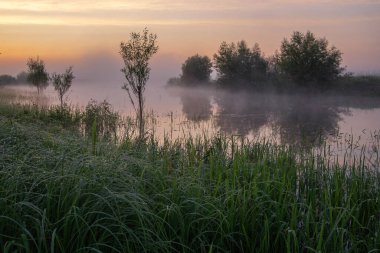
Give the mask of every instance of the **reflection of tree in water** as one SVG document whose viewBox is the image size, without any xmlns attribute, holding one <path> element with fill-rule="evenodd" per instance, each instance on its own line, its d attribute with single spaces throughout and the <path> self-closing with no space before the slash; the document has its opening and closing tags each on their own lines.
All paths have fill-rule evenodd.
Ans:
<svg viewBox="0 0 380 253">
<path fill-rule="evenodd" d="M 301 96 L 279 95 L 253 94 L 225 94 L 216 98 L 216 101 L 219 107 L 219 112 L 216 123 L 222 131 L 232 134 L 246 135 L 250 133 L 259 134 L 261 127 L 266 126 L 271 127 L 276 135 L 278 133 L 282 143 L 299 143 L 316 145 L 319 140 L 322 140 L 330 134 L 336 133 L 338 130 L 339 114 L 343 111 L 336 106 L 330 106 L 329 104 L 323 103 L 317 98 Z"/>
<path fill-rule="evenodd" d="M 261 127 L 267 125 L 270 119 L 271 101 L 266 99 L 258 99 L 259 97 L 255 95 L 239 94 L 228 94 L 224 93 L 214 97 L 219 108 L 218 115 L 215 121 L 220 130 L 232 134 L 247 135 L 251 132 L 257 133 Z"/>
<path fill-rule="evenodd" d="M 371 108 L 380 107 L 380 101 L 368 101 L 368 98 L 361 99 L 357 98 L 353 99 L 342 97 L 321 95 L 287 95 L 236 93 L 215 92 L 214 95 L 218 110 L 214 123 L 220 130 L 229 134 L 237 134 L 245 136 L 251 133 L 259 135 L 262 127 L 269 127 L 280 138 L 282 143 L 295 144 L 320 145 L 321 141 L 337 133 L 342 114 L 351 112 L 349 108 Z M 192 93 L 181 93 L 181 98 L 183 105 L 183 111 L 187 118 L 194 121 L 205 120 L 209 119 L 212 114 L 212 109 L 209 96 L 205 93 L 200 92 Z"/>
<path fill-rule="evenodd" d="M 195 122 L 209 120 L 212 113 L 212 107 L 209 95 L 202 92 L 198 90 L 193 91 L 189 90 L 184 90 L 180 93 L 180 97 L 182 104 L 182 111 L 186 117 L 188 119 Z"/>
<path fill-rule="evenodd" d="M 282 143 L 295 144 L 310 144 L 314 146 L 322 143 L 322 141 L 330 135 L 338 133 L 338 123 L 340 119 L 340 113 L 344 112 L 343 109 L 320 102 L 320 100 L 309 97 L 301 97 L 295 98 L 290 97 L 275 113 L 273 127 L 274 131 L 279 134 Z"/>
</svg>

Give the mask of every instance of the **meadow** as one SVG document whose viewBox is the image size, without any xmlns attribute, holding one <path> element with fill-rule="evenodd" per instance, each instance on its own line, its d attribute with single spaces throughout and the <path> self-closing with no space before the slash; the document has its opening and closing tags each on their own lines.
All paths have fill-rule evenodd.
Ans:
<svg viewBox="0 0 380 253">
<path fill-rule="evenodd" d="M 264 140 L 260 141 L 238 140 L 232 136 L 217 134 L 211 137 L 204 135 L 190 136 L 173 140 L 167 138 L 160 144 L 152 133 L 142 140 L 136 137 L 133 121 L 123 121 L 111 110 L 78 110 L 66 108 L 0 103 L 0 252 L 9 252 L 380 252 L 380 168 L 369 167 L 365 162 L 365 153 L 358 155 L 354 161 L 339 163 L 326 159 L 326 152 L 318 152 L 289 145 L 273 144 Z M 112 134 L 116 123 L 126 130 L 122 136 Z M 90 113 L 97 115 L 91 123 Z"/>
</svg>

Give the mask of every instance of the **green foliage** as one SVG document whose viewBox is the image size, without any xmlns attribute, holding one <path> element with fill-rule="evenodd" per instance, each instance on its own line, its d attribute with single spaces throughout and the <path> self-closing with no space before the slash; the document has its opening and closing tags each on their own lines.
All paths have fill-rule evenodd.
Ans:
<svg viewBox="0 0 380 253">
<path fill-rule="evenodd" d="M 139 135 L 141 139 L 144 134 L 144 126 L 143 117 L 144 99 L 143 95 L 147 81 L 148 81 L 150 72 L 149 61 L 152 56 L 158 51 L 158 47 L 156 44 L 157 35 L 149 33 L 148 29 L 145 28 L 142 34 L 133 32 L 130 35 L 130 39 L 126 42 L 121 42 L 120 47 L 120 55 L 122 56 L 124 63 L 124 68 L 121 69 L 126 79 L 126 83 L 121 87 L 127 91 L 132 104 L 135 109 L 136 110 L 139 124 Z M 138 112 L 136 109 L 134 100 L 131 95 L 130 89 L 138 103 Z"/>
<path fill-rule="evenodd" d="M 45 70 L 45 66 L 43 61 L 37 57 L 36 59 L 30 58 L 29 58 L 27 62 L 28 70 L 28 76 L 27 81 L 31 83 L 33 85 L 37 87 L 37 89 L 38 93 L 39 93 L 48 86 L 49 76 L 47 72 Z"/>
<path fill-rule="evenodd" d="M 4 116 L 13 120 L 14 119 L 22 123 L 29 122 L 35 122 L 39 124 L 48 126 L 52 124 L 54 125 L 57 124 L 68 129 L 79 129 L 81 125 L 81 121 L 82 115 L 81 111 L 77 108 L 70 107 L 66 106 L 62 109 L 60 106 L 41 107 L 35 104 L 3 104 L 1 101 L 0 106 L 0 114 Z"/>
<path fill-rule="evenodd" d="M 92 138 L 95 136 L 95 138 L 100 137 L 107 139 L 116 138 L 119 116 L 116 112 L 113 111 L 111 105 L 105 100 L 99 104 L 97 101 L 91 99 L 87 105 L 83 114 L 83 122 L 85 130 L 86 135 Z"/>
<path fill-rule="evenodd" d="M 212 64 L 210 59 L 206 56 L 200 56 L 197 54 L 188 58 L 187 59 L 182 66 L 182 69 L 181 82 L 185 84 L 194 84 L 205 83 L 209 82 L 210 78 L 210 75 L 212 71 Z"/>
<path fill-rule="evenodd" d="M 258 44 L 255 44 L 252 49 L 249 49 L 245 41 L 241 41 L 236 44 L 234 43 L 228 44 L 224 41 L 220 46 L 218 53 L 214 55 L 214 62 L 215 68 L 218 73 L 219 81 L 223 83 L 240 83 L 247 84 L 251 86 L 256 84 L 261 81 L 265 80 L 267 74 L 268 64 L 262 55 L 261 51 Z"/>
<path fill-rule="evenodd" d="M 324 38 L 317 38 L 309 31 L 305 34 L 298 32 L 294 32 L 290 40 L 286 39 L 283 40 L 280 51 L 277 57 L 280 70 L 285 74 L 289 76 L 292 80 L 300 85 L 305 85 L 311 82 L 316 82 L 321 84 L 333 81 L 337 79 L 344 69 L 340 66 L 342 59 L 342 53 L 335 47 L 328 48 L 328 41 Z"/>
<path fill-rule="evenodd" d="M 51 77 L 52 83 L 53 81 L 54 89 L 57 91 L 60 102 L 61 107 L 62 109 L 64 105 L 63 98 L 64 94 L 70 89 L 72 81 L 74 78 L 73 72 L 72 71 L 72 67 L 69 67 L 63 74 L 59 74 L 53 73 L 53 75 Z"/>
</svg>

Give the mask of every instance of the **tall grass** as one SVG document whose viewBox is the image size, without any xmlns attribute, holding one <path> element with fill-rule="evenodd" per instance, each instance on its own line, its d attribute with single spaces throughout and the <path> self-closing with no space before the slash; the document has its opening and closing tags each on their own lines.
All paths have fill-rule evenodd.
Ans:
<svg viewBox="0 0 380 253">
<path fill-rule="evenodd" d="M 0 252 L 380 252 L 380 170 L 367 167 L 362 158 L 351 164 L 331 163 L 323 157 L 323 153 L 307 152 L 300 154 L 300 149 L 270 143 L 241 140 L 220 134 L 212 137 L 205 135 L 173 140 L 167 137 L 160 145 L 153 134 L 143 141 L 127 135 L 122 141 L 116 142 L 104 138 L 97 140 L 95 144 L 82 134 L 69 119 L 76 118 L 74 110 L 70 112 L 68 117 L 51 120 L 54 110 L 39 111 L 31 107 L 8 107 L 1 105 L 0 125 Z"/>
</svg>

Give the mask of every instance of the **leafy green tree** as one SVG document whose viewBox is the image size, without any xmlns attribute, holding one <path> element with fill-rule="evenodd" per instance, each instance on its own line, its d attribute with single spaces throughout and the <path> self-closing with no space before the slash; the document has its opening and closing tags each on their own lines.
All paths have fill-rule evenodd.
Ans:
<svg viewBox="0 0 380 253">
<path fill-rule="evenodd" d="M 72 67 L 69 67 L 63 74 L 59 74 L 53 73 L 52 77 L 51 78 L 54 88 L 57 91 L 60 102 L 61 109 L 63 109 L 64 104 L 63 99 L 64 96 L 69 89 L 70 89 L 72 81 L 75 78 L 72 71 Z"/>
<path fill-rule="evenodd" d="M 262 55 L 259 45 L 256 43 L 252 49 L 248 48 L 248 47 L 245 41 L 241 41 L 236 44 L 234 43 L 228 44 L 224 41 L 220 46 L 218 53 L 214 55 L 214 65 L 219 77 L 219 81 L 224 82 L 236 82 L 249 84 L 253 85 L 260 81 L 265 80 L 266 75 L 268 66 L 267 62 Z"/>
<path fill-rule="evenodd" d="M 43 61 L 37 57 L 36 59 L 30 58 L 29 58 L 27 62 L 28 70 L 28 76 L 27 81 L 31 83 L 33 85 L 37 87 L 38 95 L 44 89 L 48 86 L 49 75 L 48 74 L 45 69 L 45 66 Z"/>
<path fill-rule="evenodd" d="M 126 83 L 121 87 L 127 91 L 132 104 L 137 114 L 139 125 L 139 135 L 142 139 L 144 132 L 143 111 L 144 105 L 144 99 L 143 95 L 147 81 L 148 81 L 150 72 L 149 61 L 152 56 L 158 51 L 158 46 L 156 45 L 157 35 L 149 33 L 146 27 L 141 34 L 133 32 L 130 35 L 130 39 L 126 42 L 121 42 L 120 47 L 120 53 L 124 62 L 124 68 L 121 69 L 126 79 Z M 136 110 L 134 99 L 132 97 L 133 94 L 138 103 L 138 110 Z"/>
<path fill-rule="evenodd" d="M 296 31 L 289 40 L 285 38 L 282 43 L 280 51 L 277 57 L 278 59 L 278 64 L 281 72 L 287 75 L 295 82 L 301 85 L 304 85 L 311 82 L 324 83 L 332 81 L 336 79 L 341 74 L 344 69 L 340 66 L 342 59 L 342 54 L 338 49 L 333 46 L 329 49 L 328 42 L 325 38 L 317 38 L 308 30 L 306 34 Z"/>
<path fill-rule="evenodd" d="M 206 56 L 200 56 L 197 54 L 188 58 L 187 59 L 182 66 L 182 69 L 181 82 L 185 84 L 196 84 L 209 82 L 210 78 L 210 75 L 212 71 L 212 64 L 210 58 Z"/>
</svg>

